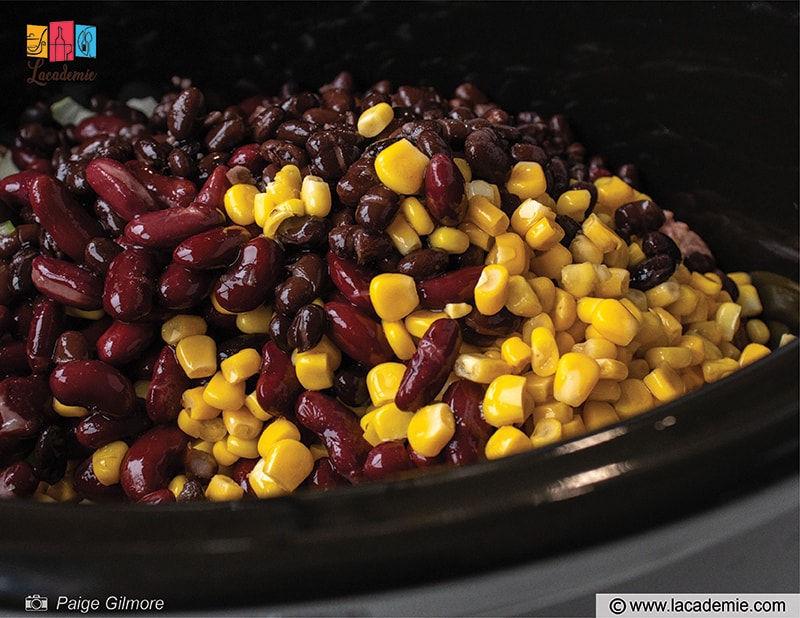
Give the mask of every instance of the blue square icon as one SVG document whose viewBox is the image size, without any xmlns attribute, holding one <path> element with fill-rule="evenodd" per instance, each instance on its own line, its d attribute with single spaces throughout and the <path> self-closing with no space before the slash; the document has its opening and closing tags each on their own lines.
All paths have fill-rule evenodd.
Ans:
<svg viewBox="0 0 800 618">
<path fill-rule="evenodd" d="M 83 25 L 75 24 L 75 57 L 90 58 L 96 58 L 96 44 L 97 42 L 96 27 L 89 25 Z"/>
</svg>

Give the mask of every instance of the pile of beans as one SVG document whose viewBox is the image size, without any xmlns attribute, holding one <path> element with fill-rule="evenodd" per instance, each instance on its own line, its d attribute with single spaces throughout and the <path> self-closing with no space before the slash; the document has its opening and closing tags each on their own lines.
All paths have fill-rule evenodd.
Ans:
<svg viewBox="0 0 800 618">
<path fill-rule="evenodd" d="M 122 500 L 151 503 L 256 498 L 399 477 L 423 468 L 470 464 L 545 446 L 629 418 L 731 373 L 771 352 L 758 294 L 747 273 L 723 273 L 703 241 L 641 192 L 633 164 L 613 170 L 576 140 L 565 116 L 507 112 L 472 84 L 463 83 L 449 99 L 432 89 L 379 82 L 361 93 L 344 72 L 314 93 L 288 84 L 276 96 L 255 96 L 224 109 L 209 109 L 201 89 L 179 82 L 146 112 L 120 101 L 97 95 L 76 122 L 57 123 L 50 106 L 39 102 L 25 110 L 9 153 L 17 171 L 0 180 L 0 497 L 30 497 L 41 501 Z"/>
</svg>

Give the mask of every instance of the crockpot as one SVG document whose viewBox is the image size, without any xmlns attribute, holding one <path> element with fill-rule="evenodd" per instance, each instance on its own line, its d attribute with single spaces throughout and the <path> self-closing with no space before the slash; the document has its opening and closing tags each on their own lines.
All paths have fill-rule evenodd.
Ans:
<svg viewBox="0 0 800 618">
<path fill-rule="evenodd" d="M 57 597 L 161 599 L 169 611 L 302 614 L 315 613 L 476 614 L 593 613 L 593 593 L 644 585 L 646 591 L 689 591 L 798 592 L 798 345 L 796 340 L 732 376 L 634 418 L 566 442 L 499 460 L 409 478 L 257 501 L 146 506 L 127 504 L 44 504 L 15 499 L 0 502 L 0 602 L 5 609 L 21 612 L 33 594 L 48 598 L 52 609 Z M 798 18 L 797 3 L 520 3 L 516 2 L 144 3 L 39 3 L 8 6 L 1 36 L 4 65 L 1 131 L 7 138 L 27 102 L 70 95 L 81 102 L 93 91 L 123 97 L 156 94 L 175 76 L 185 77 L 220 102 L 234 102 L 258 91 L 272 93 L 291 80 L 312 91 L 347 69 L 363 89 L 383 78 L 399 84 L 431 85 L 444 94 L 471 80 L 509 111 L 565 112 L 580 140 L 615 166 L 631 161 L 638 167 L 644 190 L 706 237 L 724 271 L 770 271 L 794 285 L 798 279 Z M 22 39 L 26 26 L 62 19 L 95 26 L 97 37 L 92 83 L 32 84 Z M 796 288 L 778 316 L 797 333 Z M 749 548 L 747 560 L 730 548 Z"/>
</svg>

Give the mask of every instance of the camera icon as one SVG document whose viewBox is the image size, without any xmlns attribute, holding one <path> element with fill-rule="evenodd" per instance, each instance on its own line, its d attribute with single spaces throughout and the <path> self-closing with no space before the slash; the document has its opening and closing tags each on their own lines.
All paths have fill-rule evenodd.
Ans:
<svg viewBox="0 0 800 618">
<path fill-rule="evenodd" d="M 38 594 L 34 594 L 25 597 L 25 611 L 32 612 L 44 612 L 48 611 L 48 598 Z"/>
</svg>

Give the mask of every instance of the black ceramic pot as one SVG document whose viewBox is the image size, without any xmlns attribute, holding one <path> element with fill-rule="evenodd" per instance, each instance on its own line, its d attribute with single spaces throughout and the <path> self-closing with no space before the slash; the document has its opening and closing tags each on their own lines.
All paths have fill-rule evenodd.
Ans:
<svg viewBox="0 0 800 618">
<path fill-rule="evenodd" d="M 22 43 L 24 24 L 62 18 L 95 25 L 99 34 L 93 88 L 113 95 L 157 92 L 174 75 L 184 76 L 221 101 L 233 101 L 258 90 L 274 92 L 289 79 L 313 90 L 347 69 L 364 88 L 380 79 L 433 86 L 446 93 L 463 81 L 473 81 L 508 110 L 536 109 L 546 114 L 566 112 L 579 138 L 614 165 L 633 161 L 641 172 L 643 189 L 706 236 L 724 270 L 767 270 L 798 281 L 798 16 L 796 3 L 540 3 L 534 2 L 294 3 L 133 3 L 17 4 L 2 27 L 3 97 L 0 124 L 4 133 L 12 130 L 23 106 L 34 98 L 89 94 L 87 86 L 31 85 Z M 798 346 L 795 342 L 731 377 L 634 419 L 569 442 L 502 460 L 405 480 L 254 502 L 162 506 L 43 504 L 12 500 L 0 503 L 0 600 L 8 608 L 22 610 L 24 597 L 31 594 L 105 599 L 109 595 L 163 599 L 170 610 L 259 606 L 389 590 L 469 575 L 490 574 L 501 567 L 539 563 L 672 524 L 798 476 Z"/>
</svg>

